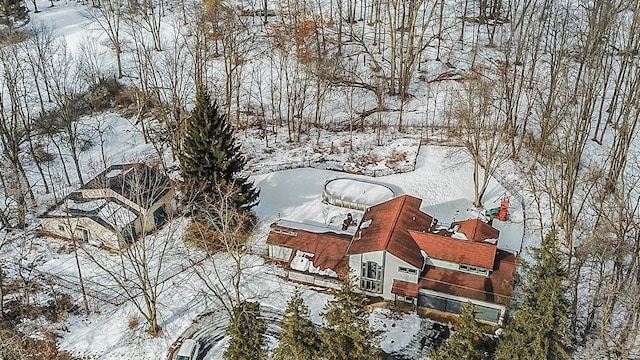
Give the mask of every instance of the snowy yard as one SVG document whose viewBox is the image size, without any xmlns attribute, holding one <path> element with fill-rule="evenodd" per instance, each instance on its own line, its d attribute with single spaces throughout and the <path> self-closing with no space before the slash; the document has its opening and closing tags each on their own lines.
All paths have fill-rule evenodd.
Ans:
<svg viewBox="0 0 640 360">
<path fill-rule="evenodd" d="M 77 355 L 113 359 L 132 356 L 141 359 L 161 359 L 173 341 L 185 331 L 199 314 L 217 309 L 216 301 L 210 297 L 198 278 L 187 269 L 184 254 L 195 250 L 186 248 L 180 240 L 182 220 L 174 220 L 175 224 L 168 224 L 166 229 L 175 240 L 170 260 L 164 267 L 162 277 L 168 278 L 161 295 L 159 307 L 163 332 L 160 337 L 153 338 L 144 333 L 144 324 L 130 329 L 128 325 L 131 318 L 136 316 L 136 309 L 126 302 L 118 306 L 91 301 L 93 312 L 88 318 L 78 315 L 70 318 L 61 334 L 60 347 Z M 408 173 L 386 176 L 374 180 L 398 191 L 397 195 L 404 193 L 423 198 L 422 210 L 446 223 L 475 215 L 472 204 L 471 169 L 467 166 L 449 166 L 450 147 L 424 146 L 418 156 L 416 170 Z M 261 199 L 256 211 L 262 223 L 257 235 L 259 244 L 264 244 L 269 224 L 281 218 L 296 221 L 310 221 L 327 225 L 333 219 L 343 219 L 345 214 L 352 211 L 323 203 L 321 194 L 326 181 L 344 175 L 333 171 L 302 168 L 254 176 L 255 183 L 261 189 Z M 253 262 L 242 285 L 244 293 L 260 301 L 264 307 L 282 312 L 291 293 L 296 286 L 281 279 L 277 267 L 265 264 L 261 256 L 248 260 Z M 416 344 L 414 337 L 420 330 L 421 320 L 415 315 L 403 315 L 396 319 L 389 318 L 388 311 L 376 310 L 371 323 L 385 331 L 381 344 L 386 352 L 392 353 Z M 493 223 L 501 231 L 499 248 L 519 252 L 523 235 L 522 210 L 515 201 L 510 211 L 512 220 L 502 223 L 497 221 Z M 72 254 L 55 254 L 39 267 L 40 271 L 51 273 L 72 281 L 77 271 Z M 86 286 L 95 291 L 106 292 L 113 288 L 106 277 L 85 257 L 81 257 Z M 321 323 L 320 313 L 330 296 L 304 287 L 303 296 L 311 309 L 312 321 Z M 488 209 L 496 204 L 505 190 L 496 182 L 492 180 L 486 201 Z M 214 350 L 205 359 L 221 359 L 220 344 L 215 344 Z M 365 176 L 353 175 L 355 179 L 370 180 Z M 54 244 L 64 244 L 58 240 L 50 240 Z M 89 249 L 92 253 L 102 251 L 97 249 Z M 218 261 L 225 261 L 223 256 Z"/>
<path fill-rule="evenodd" d="M 359 218 L 358 211 L 330 205 L 322 201 L 323 188 L 345 200 L 372 205 L 406 193 L 423 199 L 421 210 L 446 223 L 478 216 L 484 209 L 473 209 L 472 165 L 459 159 L 460 149 L 442 146 L 419 145 L 425 138 L 415 130 L 440 121 L 434 108 L 444 104 L 443 96 L 438 97 L 439 84 L 415 92 L 415 101 L 404 104 L 393 98 L 386 99 L 389 110 L 380 115 L 385 128 L 378 134 L 345 130 L 349 119 L 375 101 L 371 95 L 335 93 L 324 100 L 327 122 L 318 129 L 310 129 L 295 141 L 288 140 L 285 126 L 275 127 L 267 140 L 258 129 L 250 128 L 236 135 L 248 160 L 248 171 L 260 191 L 260 204 L 254 209 L 261 223 L 255 237 L 258 254 L 244 259 L 246 270 L 241 284 L 242 292 L 247 298 L 259 301 L 269 314 L 281 314 L 293 290 L 299 286 L 316 325 L 322 322 L 321 312 L 331 295 L 287 282 L 280 277 L 281 269 L 264 261 L 266 237 L 271 223 L 283 219 L 314 224 L 338 226 L 348 212 Z M 162 283 L 158 306 L 162 334 L 155 338 L 147 334 L 138 310 L 95 262 L 96 258 L 110 270 L 131 274 L 132 268 L 119 269 L 117 256 L 95 248 L 87 248 L 79 252 L 78 259 L 89 297 L 90 315 L 72 314 L 56 331 L 60 336 L 59 347 L 81 357 L 100 359 L 164 359 L 172 343 L 185 332 L 216 338 L 223 335 L 224 315 L 202 328 L 192 328 L 192 321 L 204 313 L 220 311 L 220 305 L 190 268 L 187 256 L 203 257 L 202 253 L 185 245 L 180 239 L 188 221 L 178 217 L 153 236 L 168 239 L 171 245 L 161 269 L 154 263 Z M 86 177 L 93 177 L 109 164 L 151 160 L 161 156 L 164 164 L 175 170 L 176 162 L 167 148 L 155 148 L 144 140 L 139 123 L 111 111 L 82 117 L 77 123 L 81 134 L 90 134 L 90 146 L 79 150 L 79 165 Z M 114 73 L 115 61 L 110 43 L 98 27 L 82 15 L 83 6 L 72 3 L 58 3 L 52 8 L 45 8 L 48 2 L 38 1 L 42 12 L 32 15 L 32 23 L 42 23 L 52 27 L 56 38 L 63 39 L 71 57 L 93 48 L 94 64 L 102 75 Z M 381 342 L 384 352 L 420 358 L 420 338 L 432 323 L 415 315 L 392 313 L 388 310 L 375 309 L 370 324 L 383 331 Z M 71 293 L 76 303 L 81 303 L 76 259 L 67 242 L 57 239 L 42 238 L 33 240 L 30 257 L 38 258 L 34 271 L 59 279 L 58 290 Z M 51 181 L 52 193 L 45 194 L 35 167 L 29 163 L 27 175 L 33 184 L 39 213 L 78 186 L 79 182 L 70 165 L 71 153 L 64 147 L 44 168 Z M 501 231 L 498 248 L 519 254 L 532 237 L 526 235 L 524 210 L 520 201 L 511 201 L 510 219 L 506 222 L 495 221 L 493 225 Z M 491 179 L 484 200 L 485 209 L 498 206 L 506 190 L 497 180 Z M 164 19 L 162 30 L 168 44 L 177 36 L 180 18 Z M 124 57 L 125 72 L 135 74 L 131 35 L 126 33 Z M 221 359 L 225 341 L 214 341 L 206 360 Z M 433 77 L 443 72 L 444 64 L 430 62 L 420 76 Z M 172 54 L 177 54 L 176 49 L 169 46 L 162 52 L 152 52 L 155 61 L 161 63 Z M 403 112 L 405 126 L 417 126 L 406 133 L 396 131 L 399 109 Z M 45 137 L 38 139 L 47 153 L 55 153 L 53 140 Z M 265 64 L 261 58 L 252 63 L 252 77 L 267 76 L 258 72 Z M 222 270 L 231 261 L 223 253 L 215 257 Z M 122 78 L 128 85 L 137 83 L 134 75 Z M 18 251 L 3 249 L 2 256 L 14 256 Z M 33 214 L 30 214 L 31 230 L 35 230 Z M 342 131 L 328 132 L 333 127 L 342 126 Z M 275 347 L 275 338 L 270 336 L 270 345 Z M 506 194 L 515 200 L 520 194 Z M 346 177 L 356 181 L 333 180 Z M 463 58 L 457 64 L 465 68 Z M 224 67 L 221 60 L 215 66 Z"/>
</svg>

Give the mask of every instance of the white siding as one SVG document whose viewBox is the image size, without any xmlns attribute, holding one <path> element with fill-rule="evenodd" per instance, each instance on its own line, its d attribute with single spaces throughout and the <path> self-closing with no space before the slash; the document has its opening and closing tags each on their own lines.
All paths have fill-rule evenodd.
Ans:
<svg viewBox="0 0 640 360">
<path fill-rule="evenodd" d="M 355 275 L 360 276 L 360 272 L 361 266 L 363 262 L 373 261 L 377 263 L 382 266 L 384 266 L 384 251 L 378 251 L 374 252 L 360 254 L 353 254 L 349 256 L 349 263 L 350 269 L 354 271 Z"/>
<path fill-rule="evenodd" d="M 382 274 L 381 282 L 382 286 L 382 293 L 380 293 L 365 291 L 368 295 L 375 296 L 384 296 L 385 289 L 384 289 L 386 265 L 385 264 L 385 253 L 387 252 L 380 250 L 382 251 L 378 251 L 360 254 L 354 254 L 349 256 L 349 267 L 350 273 L 356 277 L 357 281 L 357 286 L 359 289 L 362 272 L 362 264 L 369 262 L 374 262 L 381 268 Z"/>
<path fill-rule="evenodd" d="M 288 261 L 290 258 L 292 253 L 292 249 L 290 248 L 278 245 L 269 244 L 268 249 L 268 253 L 270 258 L 282 261 Z"/>
<path fill-rule="evenodd" d="M 459 264 L 452 262 L 431 258 L 427 258 L 426 263 L 427 265 L 445 269 L 456 270 L 457 272 Z"/>
<path fill-rule="evenodd" d="M 40 222 L 44 231 L 48 232 L 61 237 L 68 238 L 76 237 L 82 240 L 83 236 L 82 229 L 87 229 L 89 238 L 88 243 L 97 246 L 105 246 L 114 249 L 119 249 L 118 236 L 110 230 L 106 228 L 89 218 L 84 217 L 78 218 L 39 218 Z"/>
<path fill-rule="evenodd" d="M 383 290 L 383 298 L 393 300 L 395 295 L 391 293 L 392 285 L 395 279 L 417 284 L 421 270 L 390 253 L 386 252 L 385 268 Z M 415 270 L 415 274 L 412 274 L 399 272 L 399 267 L 402 267 Z"/>
</svg>

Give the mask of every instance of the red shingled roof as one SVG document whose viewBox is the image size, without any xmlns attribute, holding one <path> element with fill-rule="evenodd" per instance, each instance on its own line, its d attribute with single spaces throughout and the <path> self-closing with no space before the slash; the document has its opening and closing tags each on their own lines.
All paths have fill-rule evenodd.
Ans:
<svg viewBox="0 0 640 360">
<path fill-rule="evenodd" d="M 303 230 L 285 227 L 272 224 L 270 228 L 296 232 L 296 236 L 271 231 L 268 236 L 267 240 L 267 244 L 281 245 L 292 249 L 292 253 L 287 265 L 295 256 L 297 250 L 316 255 L 311 259 L 314 265 L 322 270 L 329 268 L 340 274 L 346 272 L 348 260 L 346 253 L 351 237 L 350 235 L 342 234 L 337 234 L 332 232 L 316 233 Z"/>
<path fill-rule="evenodd" d="M 412 297 L 417 297 L 419 292 L 420 286 L 419 284 L 407 282 L 405 281 L 394 279 L 391 292 L 397 294 Z"/>
<path fill-rule="evenodd" d="M 440 268 L 432 267 L 428 267 L 420 280 L 419 287 L 443 293 L 479 300 L 497 303 L 506 304 L 511 295 L 512 291 L 511 285 L 514 279 L 514 274 L 516 266 L 514 255 L 503 251 L 498 251 L 496 257 L 496 265 L 493 271 L 489 277 Z"/>
<path fill-rule="evenodd" d="M 353 241 L 348 253 L 355 254 L 385 250 L 414 266 L 421 268 L 423 263 L 423 259 L 418 246 L 407 230 L 421 231 L 430 229 L 434 217 L 420 211 L 421 199 L 408 195 L 404 195 L 371 207 L 363 216 L 361 226 L 353 237 Z M 368 218 L 373 220 L 369 226 L 363 228 L 362 225 Z"/>
<path fill-rule="evenodd" d="M 419 248 L 426 252 L 429 257 L 461 264 L 481 267 L 487 269 L 493 269 L 496 252 L 497 248 L 496 244 L 458 239 L 428 232 L 408 231 Z"/>
<path fill-rule="evenodd" d="M 499 230 L 495 229 L 490 225 L 478 219 L 469 219 L 451 223 L 452 227 L 458 225 L 459 227 L 458 232 L 464 233 L 467 239 L 474 241 L 483 241 L 489 239 L 498 239 L 499 234 Z"/>
</svg>

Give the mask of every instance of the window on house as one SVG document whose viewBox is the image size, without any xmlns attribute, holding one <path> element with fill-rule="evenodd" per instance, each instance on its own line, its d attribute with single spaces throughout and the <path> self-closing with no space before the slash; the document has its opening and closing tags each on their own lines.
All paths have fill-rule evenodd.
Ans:
<svg viewBox="0 0 640 360">
<path fill-rule="evenodd" d="M 488 270 L 481 268 L 478 267 L 461 264 L 459 264 L 459 270 L 465 272 L 466 272 L 483 275 L 486 276 L 488 275 Z"/>
<path fill-rule="evenodd" d="M 89 232 L 88 230 L 83 228 L 79 228 L 79 229 L 81 232 L 82 236 L 82 240 L 86 242 L 90 241 L 89 240 Z"/>
<path fill-rule="evenodd" d="M 275 233 L 277 233 L 292 236 L 297 236 L 297 232 L 293 231 L 290 231 L 278 228 L 273 228 L 271 231 Z"/>
<path fill-rule="evenodd" d="M 398 295 L 397 298 L 399 301 L 410 302 L 408 303 L 413 303 L 414 298 L 409 296 Z"/>
<path fill-rule="evenodd" d="M 58 225 L 58 230 L 62 232 L 65 232 L 66 230 L 64 225 Z"/>
<path fill-rule="evenodd" d="M 399 268 L 398 266 L 398 272 L 401 273 L 405 273 L 414 275 L 417 274 L 417 269 L 414 269 L 400 266 Z"/>
<path fill-rule="evenodd" d="M 364 290 L 372 292 L 381 293 L 382 291 L 382 272 L 383 270 L 381 266 L 375 262 L 371 261 L 362 263 L 362 268 L 360 284 L 360 288 Z"/>
<path fill-rule="evenodd" d="M 360 284 L 360 288 L 367 291 L 377 293 L 381 293 L 382 291 L 381 282 L 379 281 L 375 281 L 371 280 L 361 279 Z"/>
</svg>

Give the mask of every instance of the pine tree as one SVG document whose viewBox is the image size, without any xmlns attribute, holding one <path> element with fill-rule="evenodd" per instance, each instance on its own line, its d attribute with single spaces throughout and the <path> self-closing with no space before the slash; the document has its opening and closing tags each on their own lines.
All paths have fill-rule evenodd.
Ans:
<svg viewBox="0 0 640 360">
<path fill-rule="evenodd" d="M 475 312 L 473 304 L 469 302 L 463 305 L 459 324 L 456 326 L 455 331 L 446 342 L 442 344 L 439 348 L 431 353 L 430 359 L 435 360 L 457 360 L 461 359 L 472 360 L 488 360 L 490 357 L 490 340 L 483 334 L 481 326 L 475 318 Z"/>
<path fill-rule="evenodd" d="M 21 23 L 25 23 L 29 22 L 28 10 L 23 0 L 0 0 L 0 25 L 4 25 L 9 27 L 10 29 L 14 28 L 17 24 Z"/>
<path fill-rule="evenodd" d="M 280 341 L 278 346 L 274 351 L 272 360 L 310 360 L 318 358 L 321 343 L 318 332 L 314 324 L 308 319 L 309 315 L 309 311 L 297 289 L 291 298 L 285 311 L 285 315 L 281 322 L 282 329 L 280 335 Z"/>
<path fill-rule="evenodd" d="M 259 192 L 247 178 L 239 175 L 247 162 L 240 151 L 240 146 L 236 144 L 232 129 L 226 120 L 226 117 L 218 112 L 217 104 L 212 102 L 206 88 L 200 87 L 196 93 L 196 103 L 189 119 L 187 130 L 182 146 L 182 151 L 179 156 L 181 173 L 185 184 L 185 198 L 198 204 L 203 204 L 197 201 L 203 196 L 209 196 L 214 199 L 220 188 L 229 187 L 233 188 L 235 206 L 239 209 L 249 210 L 258 203 Z"/>
<path fill-rule="evenodd" d="M 562 255 L 558 247 L 555 231 L 551 231 L 543 240 L 540 248 L 533 250 L 533 264 L 523 264 L 523 270 L 522 301 L 516 304 L 514 318 L 505 328 L 502 336 L 499 340 L 496 355 L 496 359 L 536 360 L 540 359 L 557 360 L 571 359 L 570 353 L 571 341 L 569 315 L 572 307 L 566 296 L 567 288 L 564 283 L 566 272 Z"/>
<path fill-rule="evenodd" d="M 226 334 L 231 337 L 228 348 L 224 351 L 224 360 L 267 360 L 267 353 L 264 335 L 266 328 L 265 320 L 260 315 L 260 303 L 244 301 L 234 307 L 232 320 Z"/>
<path fill-rule="evenodd" d="M 354 359 L 365 360 L 382 359 L 382 354 L 377 339 L 379 332 L 371 330 L 368 323 L 369 313 L 364 307 L 366 296 L 354 292 L 352 281 L 346 280 L 341 288 L 335 295 L 334 299 L 328 303 L 323 314 L 326 324 L 321 330 L 322 352 L 322 357 L 328 360 L 335 360 Z"/>
</svg>

